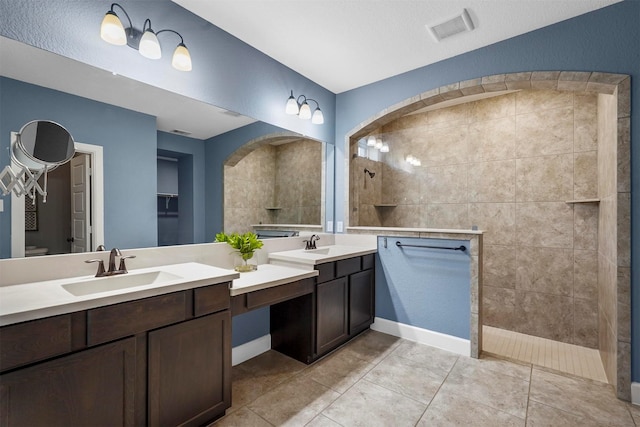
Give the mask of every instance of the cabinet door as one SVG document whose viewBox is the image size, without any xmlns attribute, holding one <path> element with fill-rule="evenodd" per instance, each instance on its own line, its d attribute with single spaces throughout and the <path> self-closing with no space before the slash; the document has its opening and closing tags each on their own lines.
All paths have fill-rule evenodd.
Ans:
<svg viewBox="0 0 640 427">
<path fill-rule="evenodd" d="M 0 379 L 0 426 L 134 426 L 136 350 L 135 339 L 129 338 L 2 375 Z"/>
<path fill-rule="evenodd" d="M 148 423 L 152 426 L 202 425 L 222 414 L 230 406 L 231 392 L 231 319 L 230 310 L 217 313 L 150 332 L 148 339 Z"/>
<path fill-rule="evenodd" d="M 358 333 L 369 327 L 373 321 L 374 309 L 374 277 L 373 270 L 367 270 L 351 275 L 349 279 L 349 334 L 353 335 Z"/>
<path fill-rule="evenodd" d="M 316 299 L 317 321 L 316 348 L 318 356 L 334 348 L 343 342 L 348 338 L 348 320 L 347 311 L 348 307 L 347 278 L 343 277 L 328 282 L 322 283 L 317 285 Z"/>
</svg>

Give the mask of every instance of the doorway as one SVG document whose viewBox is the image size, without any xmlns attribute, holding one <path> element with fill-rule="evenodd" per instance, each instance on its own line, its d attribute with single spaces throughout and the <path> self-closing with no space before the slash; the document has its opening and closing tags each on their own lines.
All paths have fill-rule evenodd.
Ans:
<svg viewBox="0 0 640 427">
<path fill-rule="evenodd" d="M 93 248 L 104 243 L 104 218 L 103 185 L 103 147 L 95 145 L 79 143 L 76 142 L 76 153 L 87 155 L 89 160 L 88 164 L 91 171 L 91 177 L 89 181 L 90 204 L 91 208 L 88 216 L 91 226 L 90 230 L 91 246 Z M 25 211 L 26 203 L 24 198 L 12 194 L 11 215 L 12 233 L 11 231 L 12 258 L 16 258 L 25 257 L 26 236 L 25 235 L 25 218 L 27 213 L 33 218 L 32 212 L 26 213 Z M 66 221 L 70 224 L 70 215 L 65 219 L 60 219 L 60 221 Z M 67 245 L 69 249 L 66 253 L 71 252 L 71 241 Z M 50 200 L 56 196 L 51 192 L 49 195 Z M 30 223 L 31 229 L 35 226 Z M 41 202 L 39 200 L 35 206 Z M 69 232 L 68 237 L 72 237 Z"/>
</svg>

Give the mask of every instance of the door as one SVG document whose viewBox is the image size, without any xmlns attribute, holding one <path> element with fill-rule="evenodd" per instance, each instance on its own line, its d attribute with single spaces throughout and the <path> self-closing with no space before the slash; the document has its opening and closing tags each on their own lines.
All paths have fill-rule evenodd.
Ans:
<svg viewBox="0 0 640 427">
<path fill-rule="evenodd" d="M 21 426 L 44 426 L 49 427 L 62 426 L 135 426 L 136 384 L 136 343 L 134 338 L 129 338 L 11 372 L 0 377 L 0 427 Z"/>
<path fill-rule="evenodd" d="M 361 272 L 353 274 L 349 277 L 349 331 L 350 335 L 354 335 L 368 328 L 373 321 L 374 299 L 374 277 L 373 270 L 366 270 Z"/>
<path fill-rule="evenodd" d="M 231 317 L 229 309 L 217 313 L 149 332 L 148 340 L 148 426 L 198 426 L 206 424 L 223 413 L 231 404 Z"/>
<path fill-rule="evenodd" d="M 342 277 L 337 279 L 317 285 L 316 301 L 317 307 L 317 325 L 316 346 L 317 354 L 321 355 L 333 349 L 348 339 L 348 323 L 347 318 L 348 308 L 347 277 Z"/>
<path fill-rule="evenodd" d="M 90 210 L 90 156 L 86 154 L 81 154 L 71 159 L 71 177 L 70 181 L 71 191 L 71 227 L 72 235 L 70 239 L 72 253 L 89 252 L 92 246 L 91 237 Z"/>
</svg>

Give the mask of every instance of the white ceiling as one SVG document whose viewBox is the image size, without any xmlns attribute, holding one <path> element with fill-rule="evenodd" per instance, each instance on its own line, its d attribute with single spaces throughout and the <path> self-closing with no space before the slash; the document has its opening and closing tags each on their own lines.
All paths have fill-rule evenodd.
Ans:
<svg viewBox="0 0 640 427">
<path fill-rule="evenodd" d="M 339 93 L 430 64 L 616 3 L 622 0 L 171 0 L 333 92 Z M 425 26 L 438 24 L 460 14 L 466 8 L 476 28 L 472 32 L 459 34 L 438 43 L 430 35 Z"/>
</svg>

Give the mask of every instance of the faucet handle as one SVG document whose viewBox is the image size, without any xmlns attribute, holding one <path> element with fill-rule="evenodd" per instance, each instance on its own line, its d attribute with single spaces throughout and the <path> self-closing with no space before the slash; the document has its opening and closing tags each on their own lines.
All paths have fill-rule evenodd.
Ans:
<svg viewBox="0 0 640 427">
<path fill-rule="evenodd" d="M 105 271 L 104 264 L 103 260 L 99 259 L 93 259 L 89 260 L 85 260 L 85 263 L 91 263 L 98 262 L 98 269 L 96 274 L 95 277 L 101 277 L 105 275 Z"/>
<path fill-rule="evenodd" d="M 124 255 L 120 257 L 120 262 L 118 270 L 122 272 L 123 273 L 127 273 L 127 271 L 125 263 L 125 259 L 137 258 L 136 257 L 136 255 L 128 255 L 124 256 Z"/>
</svg>

